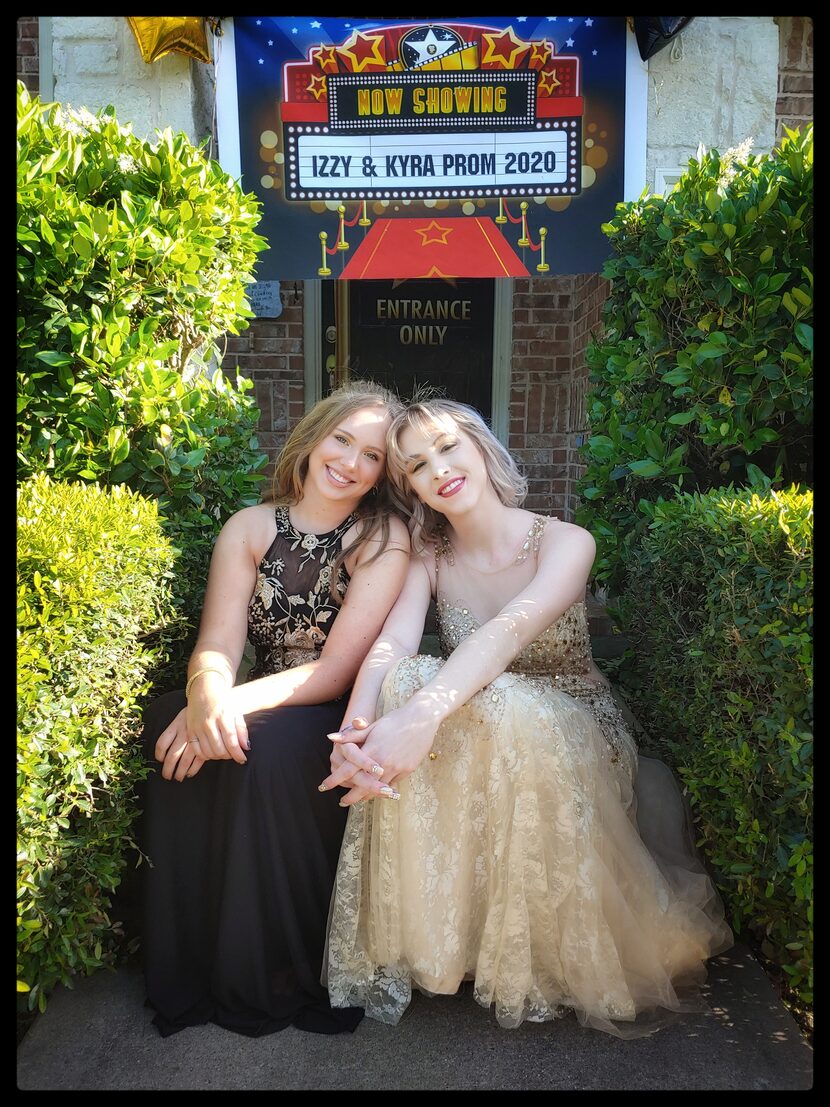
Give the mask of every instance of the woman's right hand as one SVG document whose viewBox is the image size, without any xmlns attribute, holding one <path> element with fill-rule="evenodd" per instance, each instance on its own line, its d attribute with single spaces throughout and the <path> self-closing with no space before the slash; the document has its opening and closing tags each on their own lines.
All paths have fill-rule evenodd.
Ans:
<svg viewBox="0 0 830 1107">
<path fill-rule="evenodd" d="M 235 708 L 233 695 L 223 674 L 207 671 L 193 686 L 186 708 L 188 738 L 198 745 L 198 751 L 203 760 L 222 759 L 232 759 L 244 765 L 247 760 L 244 751 L 250 749 L 247 727 L 244 715 Z"/>
</svg>

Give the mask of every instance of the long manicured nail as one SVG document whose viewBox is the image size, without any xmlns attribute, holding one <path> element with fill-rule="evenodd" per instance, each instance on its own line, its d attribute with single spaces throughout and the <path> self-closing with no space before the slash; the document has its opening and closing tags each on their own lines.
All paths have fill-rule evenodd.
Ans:
<svg viewBox="0 0 830 1107">
<path fill-rule="evenodd" d="M 373 764 L 370 771 L 373 775 L 382 776 L 384 771 L 383 767 L 377 764 Z"/>
<path fill-rule="evenodd" d="M 400 794 L 390 787 L 384 787 L 380 789 L 380 794 L 386 797 L 394 800 L 398 800 L 400 798 Z"/>
<path fill-rule="evenodd" d="M 318 786 L 318 791 L 323 792 L 327 791 L 327 786 L 323 783 Z"/>
</svg>

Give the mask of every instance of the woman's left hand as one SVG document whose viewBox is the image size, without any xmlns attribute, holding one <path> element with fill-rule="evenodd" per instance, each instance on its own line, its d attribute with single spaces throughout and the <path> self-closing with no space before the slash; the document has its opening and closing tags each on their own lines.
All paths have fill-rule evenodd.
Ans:
<svg viewBox="0 0 830 1107">
<path fill-rule="evenodd" d="M 397 784 L 414 772 L 431 750 L 437 729 L 436 721 L 405 705 L 376 721 L 369 729 L 369 733 L 362 746 L 362 753 L 384 768 L 379 783 L 391 789 L 394 794 L 380 793 L 388 798 L 397 798 Z M 351 788 L 340 801 L 343 807 L 377 795 L 378 789 L 370 790 L 360 784 L 360 769 L 352 763 L 345 762 L 323 782 L 327 788 L 340 785 Z M 343 740 L 338 737 L 331 740 L 337 742 Z"/>
<path fill-rule="evenodd" d="M 187 711 L 184 707 L 159 736 L 154 750 L 156 759 L 162 763 L 162 778 L 169 780 L 183 781 L 196 775 L 204 763 L 204 758 L 200 755 L 198 741 L 189 740 L 186 719 Z"/>
</svg>

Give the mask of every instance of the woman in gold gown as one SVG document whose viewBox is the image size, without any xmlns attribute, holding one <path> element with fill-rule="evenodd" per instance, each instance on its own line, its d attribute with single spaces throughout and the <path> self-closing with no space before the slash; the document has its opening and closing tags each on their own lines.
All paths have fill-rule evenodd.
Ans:
<svg viewBox="0 0 830 1107">
<path fill-rule="evenodd" d="M 582 1024 L 626 1038 L 647 1034 L 661 1026 L 667 1013 L 697 1009 L 707 959 L 733 944 L 715 888 L 695 852 L 688 813 L 669 768 L 640 755 L 612 691 L 592 661 L 584 598 L 596 544 L 586 529 L 520 508 L 527 486 L 510 456 L 471 408 L 445 399 L 411 404 L 391 425 L 387 458 L 389 474 L 411 518 L 413 554 L 405 587 L 359 673 L 332 753 L 332 772 L 320 788 L 348 787 L 341 803 L 350 807 L 330 912 L 325 977 L 333 1006 L 363 1006 L 368 1016 L 395 1024 L 409 1005 L 413 986 L 428 994 L 454 994 L 465 980 L 472 980 L 474 995 L 506 1028 L 574 1013 Z M 417 654 L 431 597 L 435 598 L 442 658 Z"/>
</svg>

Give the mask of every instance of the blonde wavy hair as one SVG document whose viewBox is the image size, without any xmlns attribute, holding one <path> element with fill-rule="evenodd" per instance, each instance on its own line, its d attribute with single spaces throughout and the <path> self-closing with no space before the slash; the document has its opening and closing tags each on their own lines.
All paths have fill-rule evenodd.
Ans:
<svg viewBox="0 0 830 1107">
<path fill-rule="evenodd" d="M 403 404 L 392 391 L 370 380 L 354 380 L 340 387 L 318 402 L 303 416 L 291 432 L 276 462 L 270 494 L 266 502 L 288 506 L 299 503 L 303 497 L 303 487 L 308 471 L 308 460 L 311 453 L 346 417 L 359 410 L 375 407 L 383 408 L 394 418 L 403 412 Z M 380 532 L 379 547 L 367 563 L 372 562 L 385 551 L 389 539 L 390 527 L 389 520 L 392 513 L 401 513 L 397 499 L 392 499 L 388 480 L 383 477 L 372 491 L 361 500 L 355 512 L 361 524 L 357 538 L 349 546 L 342 549 L 333 563 L 332 580 L 332 595 L 337 598 L 333 589 L 339 577 L 339 571 L 346 557 L 358 550 Z"/>
<path fill-rule="evenodd" d="M 436 541 L 443 533 L 445 517 L 421 501 L 410 487 L 406 473 L 407 460 L 400 443 L 403 432 L 409 427 L 423 434 L 453 425 L 472 439 L 482 456 L 491 484 L 502 503 L 511 507 L 521 506 L 527 494 L 527 481 L 504 445 L 497 439 L 480 414 L 473 407 L 442 397 L 432 397 L 423 400 L 416 398 L 394 417 L 387 438 L 387 468 L 393 500 L 407 519 L 414 549 L 422 553 L 427 543 Z"/>
</svg>

